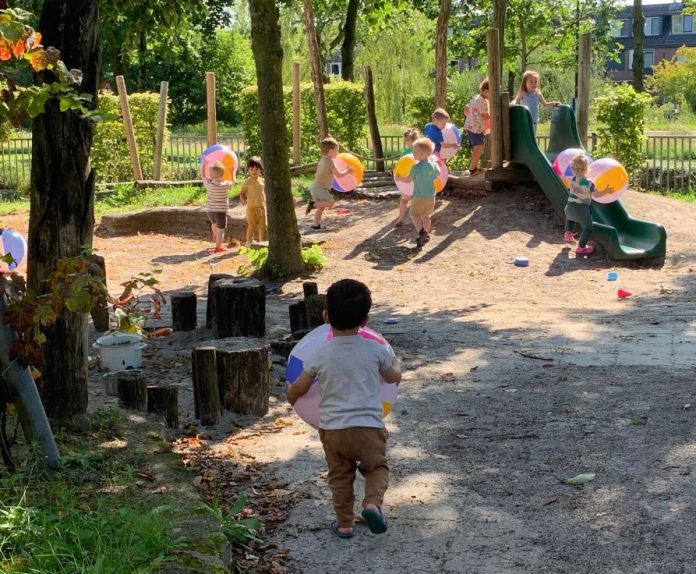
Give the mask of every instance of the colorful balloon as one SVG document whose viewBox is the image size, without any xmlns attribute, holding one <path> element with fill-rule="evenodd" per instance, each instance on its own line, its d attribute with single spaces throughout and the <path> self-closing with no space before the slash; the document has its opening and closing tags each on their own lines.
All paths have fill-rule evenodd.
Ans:
<svg viewBox="0 0 696 574">
<path fill-rule="evenodd" d="M 561 178 L 568 178 L 573 177 L 572 167 L 571 166 L 573 158 L 579 154 L 585 154 L 588 158 L 591 165 L 592 161 L 592 158 L 586 150 L 579 148 L 569 148 L 559 153 L 554 160 L 552 167 L 555 173 Z"/>
<path fill-rule="evenodd" d="M 352 191 L 363 181 L 364 173 L 364 167 L 358 158 L 352 154 L 348 153 L 339 153 L 334 162 L 337 168 L 342 171 L 350 167 L 354 171 L 343 176 L 334 176 L 332 183 L 332 188 L 339 192 L 348 192 Z"/>
<path fill-rule="evenodd" d="M 628 189 L 629 179 L 628 173 L 625 169 L 619 162 L 612 158 L 601 158 L 592 163 L 589 168 L 588 177 L 594 184 L 598 193 L 593 195 L 593 200 L 599 203 L 607 204 L 616 201 Z M 598 195 L 607 188 L 611 188 L 613 191 L 606 195 Z"/>
<path fill-rule="evenodd" d="M 10 229 L 2 229 L 0 235 L 0 256 L 11 255 L 14 261 L 10 263 L 0 262 L 0 272 L 14 271 L 21 265 L 25 258 L 27 253 L 27 244 L 23 237 L 16 230 Z"/>
<path fill-rule="evenodd" d="M 329 324 L 318 326 L 299 341 L 290 353 L 286 370 L 287 385 L 292 385 L 303 371 L 303 362 L 310 350 L 321 341 L 329 340 L 334 336 Z M 309 425 L 318 428 L 320 420 L 319 413 L 320 396 L 319 385 L 315 379 L 308 392 L 295 403 L 294 408 L 298 415 Z M 381 391 L 383 414 L 384 418 L 393 410 L 397 397 L 397 385 L 387 383 L 381 379 Z M 366 327 L 361 327 L 357 334 L 366 339 L 373 340 L 386 347 L 393 357 L 394 353 L 388 342 L 378 333 Z"/>
<path fill-rule="evenodd" d="M 442 147 L 439 154 L 442 159 L 445 160 L 452 158 L 458 151 L 461 144 L 461 134 L 458 128 L 453 123 L 447 123 L 444 129 L 442 130 L 443 144 L 456 144 L 456 147 Z"/>
<path fill-rule="evenodd" d="M 395 165 L 393 170 L 394 180 L 398 190 L 405 196 L 412 196 L 413 192 L 413 181 L 404 182 L 396 178 L 397 176 L 406 178 L 410 176 L 410 170 L 415 165 L 416 161 L 413 156 L 413 154 L 407 154 L 400 158 Z"/>
<path fill-rule="evenodd" d="M 444 189 L 447 184 L 449 172 L 447 167 L 443 159 L 434 154 L 430 156 L 430 160 L 436 161 L 440 170 L 440 174 L 435 179 L 435 192 L 440 193 Z"/>
<path fill-rule="evenodd" d="M 217 161 L 221 162 L 225 168 L 225 172 L 223 176 L 223 180 L 232 180 L 238 168 L 239 164 L 238 158 L 235 152 L 227 146 L 220 144 L 216 144 L 207 148 L 202 154 L 199 161 L 201 177 L 205 178 L 210 177 L 208 171 L 211 164 Z"/>
</svg>

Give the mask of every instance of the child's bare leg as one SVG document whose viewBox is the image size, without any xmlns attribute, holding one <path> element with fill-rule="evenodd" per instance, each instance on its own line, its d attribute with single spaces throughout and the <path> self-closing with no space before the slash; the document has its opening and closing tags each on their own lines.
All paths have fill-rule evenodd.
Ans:
<svg viewBox="0 0 696 574">
<path fill-rule="evenodd" d="M 216 237 L 217 227 L 215 223 L 211 223 L 211 238 L 214 243 L 216 241 Z"/>
<path fill-rule="evenodd" d="M 216 232 L 215 238 L 216 244 L 216 248 L 221 248 L 224 237 L 224 232 L 225 232 L 224 228 L 216 228 Z"/>
<path fill-rule="evenodd" d="M 398 217 L 396 223 L 402 223 L 404 219 L 406 213 L 408 209 L 408 205 L 410 197 L 402 195 L 399 207 L 399 212 Z"/>
<path fill-rule="evenodd" d="M 430 233 L 432 224 L 430 215 L 426 215 L 421 218 L 423 228 L 426 233 Z"/>
<path fill-rule="evenodd" d="M 417 233 L 420 233 L 423 228 L 423 225 L 422 218 L 418 216 L 414 216 L 412 213 L 410 216 L 413 224 Z"/>
<path fill-rule="evenodd" d="M 478 169 L 479 163 L 480 163 L 480 159 L 484 150 L 484 144 L 473 146 L 472 153 L 471 162 L 470 166 L 471 171 Z"/>
<path fill-rule="evenodd" d="M 313 226 L 316 227 L 320 225 L 322 216 L 325 209 L 333 207 L 333 205 L 336 203 L 333 201 L 316 200 L 315 203 L 315 207 L 316 211 L 313 220 Z"/>
</svg>

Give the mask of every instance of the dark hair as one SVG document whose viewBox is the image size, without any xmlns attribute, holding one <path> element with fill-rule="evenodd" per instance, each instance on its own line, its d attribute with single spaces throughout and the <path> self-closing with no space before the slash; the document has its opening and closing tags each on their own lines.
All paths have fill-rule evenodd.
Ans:
<svg viewBox="0 0 696 574">
<path fill-rule="evenodd" d="M 332 327 L 341 330 L 350 329 L 360 326 L 367 316 L 372 304 L 370 289 L 362 282 L 351 279 L 343 279 L 332 284 L 327 291 L 327 309 L 329 321 Z"/>
<path fill-rule="evenodd" d="M 258 156 L 253 156 L 248 159 L 247 164 L 247 170 L 248 170 L 253 167 L 257 167 L 263 171 L 263 166 L 261 158 Z"/>
</svg>

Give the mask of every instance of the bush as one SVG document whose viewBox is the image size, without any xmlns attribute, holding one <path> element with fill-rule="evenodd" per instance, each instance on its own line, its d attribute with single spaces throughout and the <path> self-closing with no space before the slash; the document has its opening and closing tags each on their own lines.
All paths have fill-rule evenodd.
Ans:
<svg viewBox="0 0 696 574">
<path fill-rule="evenodd" d="M 118 96 L 110 93 L 99 94 L 98 103 L 99 109 L 106 115 L 105 119 L 97 124 L 90 158 L 92 166 L 95 170 L 98 182 L 118 182 L 133 181 L 133 176 L 125 129 L 121 116 Z M 154 148 L 159 102 L 159 93 L 134 93 L 128 97 L 143 178 L 152 177 Z M 165 128 L 165 147 L 170 133 Z"/>
<path fill-rule="evenodd" d="M 677 51 L 677 56 L 684 59 L 683 61 L 671 60 L 663 60 L 655 66 L 653 75 L 646 79 L 647 88 L 655 95 L 664 100 L 679 103 L 686 101 L 692 110 L 696 111 L 696 48 L 681 47 Z"/>
<path fill-rule="evenodd" d="M 330 133 L 343 147 L 360 154 L 365 151 L 362 142 L 367 133 L 366 110 L 363 98 L 363 90 L 362 85 L 338 80 L 324 86 L 327 115 Z M 318 130 L 314 95 L 312 83 L 301 85 L 301 129 L 302 133 L 301 152 L 302 163 L 316 162 L 320 156 L 317 138 Z M 261 151 L 257 85 L 245 88 L 240 99 L 243 133 L 247 146 L 246 155 L 260 155 Z M 288 138 L 292 133 L 292 88 L 284 88 L 284 98 L 286 122 L 288 129 Z M 289 149 L 292 143 L 291 138 L 288 144 Z"/>
<path fill-rule="evenodd" d="M 595 100 L 598 124 L 597 133 L 599 140 L 597 148 L 598 155 L 611 156 L 621 162 L 629 173 L 636 171 L 643 165 L 643 134 L 646 112 L 651 100 L 649 96 L 636 92 L 631 85 L 620 85 L 615 87 L 608 88 L 604 95 Z"/>
</svg>

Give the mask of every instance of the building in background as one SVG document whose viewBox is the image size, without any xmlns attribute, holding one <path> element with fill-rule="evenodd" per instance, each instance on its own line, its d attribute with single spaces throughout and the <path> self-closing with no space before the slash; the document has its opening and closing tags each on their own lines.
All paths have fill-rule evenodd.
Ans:
<svg viewBox="0 0 696 574">
<path fill-rule="evenodd" d="M 696 47 L 696 29 L 693 15 L 683 14 L 685 6 L 682 2 L 668 3 L 642 6 L 645 19 L 644 58 L 644 73 L 651 74 L 653 66 L 663 60 L 671 60 L 675 55 L 677 49 L 683 46 Z M 632 66 L 634 41 L 632 29 L 633 24 L 632 11 L 632 6 L 629 5 L 619 12 L 612 22 L 612 36 L 623 48 L 619 54 L 620 62 L 607 62 L 607 68 L 612 79 L 618 81 L 632 81 Z"/>
</svg>

